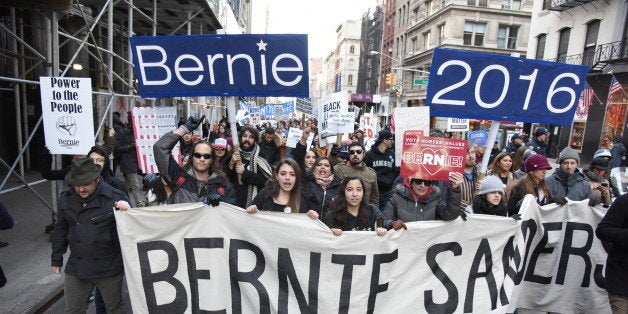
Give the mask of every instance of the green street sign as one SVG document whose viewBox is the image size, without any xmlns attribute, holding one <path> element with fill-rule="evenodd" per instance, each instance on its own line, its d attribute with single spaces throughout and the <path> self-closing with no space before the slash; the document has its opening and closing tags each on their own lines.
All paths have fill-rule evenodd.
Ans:
<svg viewBox="0 0 628 314">
<path fill-rule="evenodd" d="M 414 81 L 414 85 L 428 85 L 429 80 L 427 79 L 423 79 L 415 78 Z"/>
</svg>

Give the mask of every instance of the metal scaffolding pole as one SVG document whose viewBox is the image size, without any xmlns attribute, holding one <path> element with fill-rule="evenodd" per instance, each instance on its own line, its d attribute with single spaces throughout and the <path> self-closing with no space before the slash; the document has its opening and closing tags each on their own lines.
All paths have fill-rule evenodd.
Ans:
<svg viewBox="0 0 628 314">
<path fill-rule="evenodd" d="M 21 119 L 20 92 L 20 85 L 15 83 L 13 87 L 14 93 L 14 102 L 16 123 L 17 143 L 18 150 L 22 152 L 23 148 L 22 142 L 23 138 L 21 125 L 22 123 Z M 10 10 L 11 16 L 11 30 L 12 34 L 11 47 L 12 51 L 16 57 L 13 58 L 13 72 L 16 77 L 19 72 L 18 56 L 17 37 L 15 34 L 17 33 L 17 22 L 15 8 L 12 7 Z M 21 177 L 25 176 L 24 175 L 24 161 L 21 153 L 18 157 L 19 163 L 19 172 Z"/>
</svg>

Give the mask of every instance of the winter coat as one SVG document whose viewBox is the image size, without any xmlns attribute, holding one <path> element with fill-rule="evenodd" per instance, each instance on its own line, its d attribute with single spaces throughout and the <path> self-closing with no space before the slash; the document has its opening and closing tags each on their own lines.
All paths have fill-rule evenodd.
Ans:
<svg viewBox="0 0 628 314">
<path fill-rule="evenodd" d="M 360 227 L 358 217 L 352 215 L 352 214 L 345 210 L 343 214 L 344 221 L 337 221 L 334 217 L 332 209 L 327 212 L 323 218 L 323 221 L 328 227 L 333 228 L 341 229 L 343 231 L 374 231 L 378 227 L 383 227 L 386 225 L 379 225 L 378 222 L 383 216 L 380 210 L 376 206 L 372 205 L 368 205 L 367 215 L 368 215 L 367 221 L 367 226 L 363 227 Z"/>
<path fill-rule="evenodd" d="M 114 114 L 114 120 L 115 140 L 114 155 L 118 158 L 118 162 L 121 172 L 125 174 L 137 173 L 138 169 L 137 162 L 137 155 L 133 131 L 130 126 L 123 123 Z"/>
<path fill-rule="evenodd" d="M 619 142 L 620 143 L 615 143 L 613 147 L 611 149 L 611 153 L 610 168 L 620 167 L 621 165 L 623 155 L 626 154 L 626 149 L 623 143 Z"/>
<path fill-rule="evenodd" d="M 421 199 L 415 196 L 408 180 L 403 184 L 399 184 L 393 189 L 394 193 L 383 212 L 384 216 L 384 226 L 389 226 L 392 221 L 397 220 L 401 220 L 405 222 L 432 220 L 442 220 L 449 221 L 458 217 L 460 213 L 460 188 L 451 188 L 447 189 L 447 201 L 444 201 L 441 196 L 441 190 L 435 185 L 431 186 L 432 190 L 428 195 Z"/>
<path fill-rule="evenodd" d="M 343 178 L 351 176 L 356 176 L 360 178 L 364 181 L 364 197 L 368 197 L 369 203 L 375 206 L 379 206 L 379 191 L 378 186 L 377 175 L 375 171 L 371 168 L 367 166 L 363 163 L 356 166 L 349 164 L 350 165 L 342 164 L 338 164 L 334 166 L 334 174 Z"/>
<path fill-rule="evenodd" d="M 318 213 L 320 217 L 324 217 L 326 211 L 330 210 L 333 199 L 337 196 L 341 186 L 342 179 L 335 175 L 333 180 L 325 190 L 320 185 L 316 183 L 316 179 L 312 176 L 308 176 L 303 180 L 301 192 L 303 196 L 312 206 L 310 209 L 314 210 Z"/>
<path fill-rule="evenodd" d="M 1 203 L 0 204 L 0 230 L 6 230 L 11 229 L 14 225 L 14 221 L 12 217 L 9 213 L 5 206 Z"/>
<path fill-rule="evenodd" d="M 122 200 L 129 202 L 129 198 L 122 192 L 113 188 L 101 180 L 94 193 L 84 200 L 72 188 L 61 193 L 58 200 L 57 220 L 51 236 L 52 240 L 52 246 L 51 265 L 55 267 L 63 267 L 63 256 L 66 252 L 69 244 L 71 252 L 65 267 L 65 272 L 79 279 L 92 279 L 107 278 L 121 274 L 123 270 L 122 256 L 120 248 L 113 209 L 115 202 Z"/>
<path fill-rule="evenodd" d="M 250 160 L 242 158 L 241 161 L 245 169 L 241 178 L 243 184 L 239 184 L 238 176 L 235 170 L 229 168 L 230 159 L 225 159 L 223 171 L 227 174 L 227 177 L 232 184 L 235 190 L 236 200 L 236 205 L 240 207 L 244 208 L 248 205 L 247 202 L 249 186 L 253 185 L 257 187 L 258 191 L 264 188 L 269 179 L 269 178 L 265 176 L 262 170 L 258 168 L 257 172 L 249 171 Z M 260 157 L 264 157 L 263 156 L 260 151 Z"/>
<path fill-rule="evenodd" d="M 545 179 L 551 195 L 556 196 L 560 195 L 574 201 L 581 201 L 589 198 L 591 193 L 591 188 L 586 176 L 576 169 L 574 173 L 568 176 L 565 185 L 561 180 L 561 176 L 566 174 L 558 167 L 551 176 Z"/>
<path fill-rule="evenodd" d="M 533 138 L 525 144 L 526 146 L 530 147 L 538 154 L 540 154 L 546 156 L 546 149 L 547 145 L 546 142 L 539 142 L 537 138 Z"/>
<path fill-rule="evenodd" d="M 496 206 L 491 206 L 488 202 L 484 197 L 484 195 L 476 195 L 473 200 L 473 203 L 467 207 L 466 211 L 471 213 L 480 214 L 502 216 L 508 216 L 508 212 L 506 204 L 503 199 L 501 203 Z"/>
<path fill-rule="evenodd" d="M 182 168 L 178 163 L 171 155 L 172 148 L 175 146 L 180 136 L 172 132 L 168 132 L 153 145 L 154 156 L 159 172 L 166 181 L 171 183 L 172 193 L 168 201 L 169 204 L 173 204 L 195 202 L 205 202 L 208 195 L 217 194 L 221 196 L 220 201 L 235 205 L 235 191 L 232 185 L 224 178 L 214 173 L 206 180 L 199 180 L 194 176 L 193 167 Z"/>
<path fill-rule="evenodd" d="M 259 144 L 260 151 L 260 155 L 262 155 L 271 166 L 276 165 L 281 159 L 281 151 L 279 145 L 277 145 L 276 141 L 272 141 L 269 143 L 264 139 L 262 139 Z"/>
<path fill-rule="evenodd" d="M 287 206 L 281 206 L 275 203 L 272 195 L 267 192 L 269 191 L 265 188 L 260 190 L 252 201 L 249 205 L 256 205 L 259 211 L 270 211 L 283 212 L 283 209 Z M 301 199 L 300 208 L 298 209 L 291 208 L 292 212 L 301 213 L 307 213 L 311 206 L 309 202 L 302 197 Z"/>
<path fill-rule="evenodd" d="M 513 156 L 516 152 L 521 146 L 520 146 L 515 143 L 511 141 L 504 149 L 506 152 Z"/>
<path fill-rule="evenodd" d="M 590 183 L 591 191 L 589 198 L 589 205 L 594 206 L 603 202 L 603 198 L 601 192 L 598 190 L 593 190 L 593 186 L 599 184 L 606 183 L 609 187 L 609 180 L 596 174 L 596 173 L 589 169 L 583 169 L 583 173 Z M 610 189 L 607 193 L 613 193 Z M 609 203 L 603 205 L 611 205 Z"/>
<path fill-rule="evenodd" d="M 512 190 L 509 198 L 507 204 L 508 215 L 511 216 L 519 213 L 521 202 L 526 195 L 525 186 L 525 179 L 523 178 L 519 180 Z M 544 195 L 542 199 L 536 199 L 537 204 L 542 206 L 550 203 L 550 199 L 552 198 L 553 194 L 548 195 Z"/>
<path fill-rule="evenodd" d="M 628 193 L 618 197 L 612 204 L 604 217 L 599 223 L 596 230 L 596 234 L 599 239 L 610 244 L 605 271 L 605 288 L 608 293 L 628 297 L 628 211 L 625 209 L 628 208 Z"/>
<path fill-rule="evenodd" d="M 390 149 L 382 153 L 375 144 L 365 155 L 363 160 L 366 165 L 374 170 L 377 174 L 378 190 L 380 195 L 387 193 L 394 187 L 393 183 L 399 174 L 399 169 L 395 165 L 394 152 Z"/>
</svg>

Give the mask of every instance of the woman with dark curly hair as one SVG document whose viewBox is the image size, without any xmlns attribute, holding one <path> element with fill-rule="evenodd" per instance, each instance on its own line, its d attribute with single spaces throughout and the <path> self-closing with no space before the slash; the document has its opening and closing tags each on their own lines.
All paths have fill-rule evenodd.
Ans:
<svg viewBox="0 0 628 314">
<path fill-rule="evenodd" d="M 330 227 L 334 235 L 340 235 L 344 231 L 376 231 L 377 235 L 382 236 L 386 234 L 387 229 L 383 227 L 383 216 L 380 210 L 373 205 L 370 205 L 364 196 L 364 182 L 359 177 L 353 176 L 348 176 L 342 182 L 339 193 L 332 203 L 331 210 L 327 212 L 324 218 L 324 222 Z"/>
<path fill-rule="evenodd" d="M 315 210 L 322 218 L 331 206 L 332 202 L 339 192 L 341 184 L 342 178 L 334 175 L 333 166 L 327 157 L 318 157 L 311 168 L 308 174 L 303 181 L 301 193 L 311 206 L 311 209 Z"/>
</svg>

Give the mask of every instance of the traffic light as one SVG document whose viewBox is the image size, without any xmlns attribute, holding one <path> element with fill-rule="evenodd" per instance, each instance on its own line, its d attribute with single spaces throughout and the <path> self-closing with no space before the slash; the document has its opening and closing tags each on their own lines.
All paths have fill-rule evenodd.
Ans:
<svg viewBox="0 0 628 314">
<path fill-rule="evenodd" d="M 390 73 L 391 77 L 391 84 L 389 85 L 396 85 L 397 83 L 397 77 L 395 73 Z"/>
<path fill-rule="evenodd" d="M 386 85 L 393 85 L 392 82 L 392 77 L 393 73 L 387 73 L 386 76 L 385 81 Z"/>
</svg>

